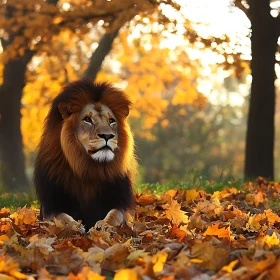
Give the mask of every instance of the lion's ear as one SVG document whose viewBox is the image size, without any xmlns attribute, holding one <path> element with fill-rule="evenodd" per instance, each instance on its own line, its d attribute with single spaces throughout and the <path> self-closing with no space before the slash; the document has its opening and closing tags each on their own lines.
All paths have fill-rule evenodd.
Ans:
<svg viewBox="0 0 280 280">
<path fill-rule="evenodd" d="M 130 111 L 130 107 L 128 106 L 127 106 L 123 109 L 123 113 L 125 117 L 128 117 Z"/>
<path fill-rule="evenodd" d="M 61 114 L 63 119 L 65 119 L 69 117 L 72 113 L 72 110 L 70 104 L 64 103 L 65 102 L 60 102 L 58 105 L 58 109 L 60 113 Z"/>
<path fill-rule="evenodd" d="M 123 117 L 128 117 L 128 116 L 130 112 L 130 110 L 132 106 L 132 102 L 127 98 L 125 98 L 123 103 L 122 106 L 122 110 L 121 108 L 122 114 L 125 116 Z"/>
</svg>

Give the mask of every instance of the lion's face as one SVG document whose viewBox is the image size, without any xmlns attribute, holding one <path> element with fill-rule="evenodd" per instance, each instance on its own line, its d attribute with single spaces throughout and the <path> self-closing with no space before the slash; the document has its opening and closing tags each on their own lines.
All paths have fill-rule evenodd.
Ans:
<svg viewBox="0 0 280 280">
<path fill-rule="evenodd" d="M 84 148 L 91 158 L 99 162 L 109 162 L 113 160 L 115 156 L 115 152 L 118 147 L 117 120 L 112 111 L 106 106 L 100 103 L 94 104 L 87 104 L 80 112 L 76 131 L 78 140 Z"/>
</svg>

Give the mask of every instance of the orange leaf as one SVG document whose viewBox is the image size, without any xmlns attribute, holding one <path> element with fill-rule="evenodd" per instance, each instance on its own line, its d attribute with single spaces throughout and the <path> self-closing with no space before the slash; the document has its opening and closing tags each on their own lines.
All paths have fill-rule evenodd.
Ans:
<svg viewBox="0 0 280 280">
<path fill-rule="evenodd" d="M 230 237 L 231 233 L 229 228 L 227 229 L 223 227 L 221 228 L 219 228 L 219 224 L 221 223 L 217 223 L 213 225 L 210 225 L 204 233 L 205 237 L 207 235 L 215 235 L 221 238 L 226 238 L 230 239 Z"/>
<path fill-rule="evenodd" d="M 155 198 L 153 196 L 147 195 L 142 195 L 136 199 L 137 204 L 138 204 L 142 206 L 153 205 L 154 201 L 155 203 Z"/>
<path fill-rule="evenodd" d="M 172 230 L 170 235 L 171 239 L 172 237 L 176 237 L 179 239 L 176 241 L 181 242 L 182 242 L 186 235 L 186 232 L 178 228 L 178 227 L 175 223 L 172 228 Z"/>
<path fill-rule="evenodd" d="M 271 226 L 272 225 L 276 222 L 280 222 L 280 218 L 277 214 L 273 213 L 271 209 L 268 209 L 264 211 L 266 216 L 268 220 L 268 222 Z"/>
</svg>

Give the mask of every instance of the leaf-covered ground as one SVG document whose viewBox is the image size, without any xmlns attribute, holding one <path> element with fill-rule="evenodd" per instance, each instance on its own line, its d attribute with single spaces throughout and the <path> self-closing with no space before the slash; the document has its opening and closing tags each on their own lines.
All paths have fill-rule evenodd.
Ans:
<svg viewBox="0 0 280 280">
<path fill-rule="evenodd" d="M 130 213 L 127 225 L 120 227 L 114 233 L 93 230 L 88 234 L 79 233 L 73 224 L 64 225 L 59 221 L 50 222 L 38 222 L 39 211 L 35 207 L 19 209 L 12 213 L 6 207 L 0 210 L 0 279 L 69 279 L 74 280 L 97 279 L 146 279 L 159 279 L 163 280 L 186 279 L 279 279 L 280 271 L 280 218 L 277 208 L 280 190 L 280 184 L 260 179 L 256 182 L 247 184 L 242 191 L 233 187 L 211 195 L 199 190 L 169 191 L 162 195 L 136 194 L 137 204 L 135 210 Z"/>
</svg>

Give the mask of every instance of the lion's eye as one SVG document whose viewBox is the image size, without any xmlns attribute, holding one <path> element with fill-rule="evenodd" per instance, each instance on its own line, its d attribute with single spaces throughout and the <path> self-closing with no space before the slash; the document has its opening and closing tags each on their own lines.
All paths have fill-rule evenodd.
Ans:
<svg viewBox="0 0 280 280">
<path fill-rule="evenodd" d="M 85 117 L 83 120 L 85 123 L 92 124 L 92 121 L 90 117 Z"/>
<path fill-rule="evenodd" d="M 109 120 L 109 124 L 113 124 L 117 122 L 116 121 L 114 118 L 110 118 Z"/>
</svg>

